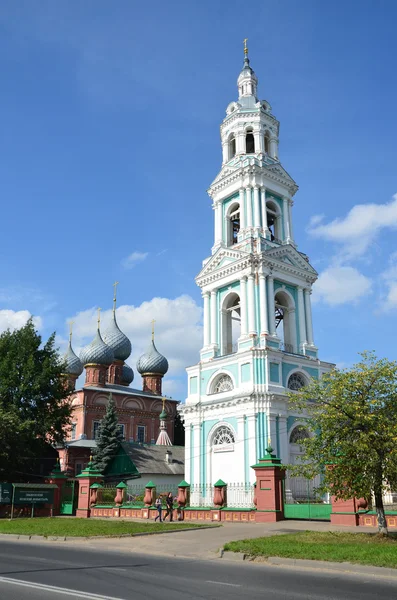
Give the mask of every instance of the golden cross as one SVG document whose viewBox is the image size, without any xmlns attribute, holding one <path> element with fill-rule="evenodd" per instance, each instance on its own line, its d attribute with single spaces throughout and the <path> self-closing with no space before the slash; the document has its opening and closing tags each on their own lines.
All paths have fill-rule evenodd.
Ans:
<svg viewBox="0 0 397 600">
<path fill-rule="evenodd" d="M 165 409 L 165 402 L 166 400 L 164 396 L 162 399 L 162 408 L 164 412 Z"/>
<path fill-rule="evenodd" d="M 244 46 L 244 54 L 248 54 L 248 49 L 247 44 L 248 38 L 246 38 L 243 40 Z"/>
<path fill-rule="evenodd" d="M 120 283 L 117 281 L 115 281 L 113 285 L 114 289 L 113 306 L 113 311 L 117 310 L 116 309 L 117 290 L 117 285 Z"/>
<path fill-rule="evenodd" d="M 99 306 L 97 310 L 98 314 L 97 320 L 98 326 L 98 330 L 100 326 L 100 311 L 102 310 Z"/>
<path fill-rule="evenodd" d="M 71 344 L 72 337 L 72 333 L 74 321 L 70 321 L 69 324 L 69 340 Z"/>
<path fill-rule="evenodd" d="M 156 321 L 154 319 L 151 321 L 152 327 L 152 342 L 154 339 L 154 326 Z"/>
</svg>

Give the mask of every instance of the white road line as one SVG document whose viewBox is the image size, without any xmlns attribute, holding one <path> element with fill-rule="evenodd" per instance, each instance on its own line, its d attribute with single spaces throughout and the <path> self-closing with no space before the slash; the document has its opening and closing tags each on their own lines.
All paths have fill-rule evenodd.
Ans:
<svg viewBox="0 0 397 600">
<path fill-rule="evenodd" d="M 239 584 L 226 583 L 226 582 L 215 581 L 207 580 L 206 583 L 208 583 L 222 585 L 234 587 L 241 587 L 241 585 Z"/>
<path fill-rule="evenodd" d="M 119 598 L 101 595 L 94 594 L 87 592 L 65 588 L 30 582 L 11 578 L 3 577 L 0 576 L 0 585 L 3 581 L 5 583 L 18 585 L 23 587 L 32 588 L 39 590 L 51 592 L 55 592 L 59 594 L 67 595 L 77 597 L 88 600 L 123 600 Z"/>
</svg>

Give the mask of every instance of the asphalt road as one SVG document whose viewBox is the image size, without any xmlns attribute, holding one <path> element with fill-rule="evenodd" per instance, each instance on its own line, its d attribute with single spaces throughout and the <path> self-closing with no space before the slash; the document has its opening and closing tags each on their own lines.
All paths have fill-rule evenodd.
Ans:
<svg viewBox="0 0 397 600">
<path fill-rule="evenodd" d="M 0 600 L 60 600 L 70 598 L 96 600 L 100 599 L 123 600 L 240 600 L 245 597 L 251 600 L 270 598 L 278 600 L 384 600 L 397 598 L 397 580 L 387 580 L 372 576 L 357 576 L 334 573 L 269 567 L 262 564 L 233 563 L 221 559 L 210 561 L 191 560 L 145 555 L 99 551 L 70 546 L 64 547 L 49 542 L 41 544 L 0 541 Z M 105 546 L 107 540 L 100 540 Z"/>
</svg>

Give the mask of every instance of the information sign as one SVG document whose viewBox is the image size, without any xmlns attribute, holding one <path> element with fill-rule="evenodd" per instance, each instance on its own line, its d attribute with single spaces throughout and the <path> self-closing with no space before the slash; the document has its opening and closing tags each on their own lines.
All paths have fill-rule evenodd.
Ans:
<svg viewBox="0 0 397 600">
<path fill-rule="evenodd" d="M 14 504 L 35 504 L 44 503 L 53 504 L 54 500 L 54 489 L 31 489 L 15 488 Z"/>
<path fill-rule="evenodd" d="M 4 483 L 0 482 L 0 504 L 11 504 L 12 502 L 12 484 L 10 483 Z"/>
</svg>

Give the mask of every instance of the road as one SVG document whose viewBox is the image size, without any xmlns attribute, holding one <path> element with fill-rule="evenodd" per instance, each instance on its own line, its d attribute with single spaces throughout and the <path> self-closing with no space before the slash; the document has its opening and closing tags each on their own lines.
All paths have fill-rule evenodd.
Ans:
<svg viewBox="0 0 397 600">
<path fill-rule="evenodd" d="M 0 541 L 0 600 L 65 600 L 69 599 L 112 600 L 239 600 L 243 597 L 252 600 L 267 598 L 275 600 L 384 600 L 397 597 L 397 580 L 389 580 L 371 576 L 358 576 L 336 573 L 289 569 L 267 566 L 256 563 L 234 563 L 219 559 L 211 561 L 171 558 L 144 554 L 99 551 L 75 546 L 54 545 L 50 543 L 8 541 Z M 107 540 L 101 540 L 105 547 Z"/>
</svg>

